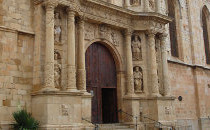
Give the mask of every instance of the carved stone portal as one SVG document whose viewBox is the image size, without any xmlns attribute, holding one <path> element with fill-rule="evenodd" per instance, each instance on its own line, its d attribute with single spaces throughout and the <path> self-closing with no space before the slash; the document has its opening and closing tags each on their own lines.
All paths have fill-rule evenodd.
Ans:
<svg viewBox="0 0 210 130">
<path fill-rule="evenodd" d="M 55 18 L 54 33 L 54 38 L 55 44 L 59 45 L 63 44 L 61 42 L 61 31 L 62 33 L 61 24 L 61 18 L 59 12 L 55 12 Z"/>
<path fill-rule="evenodd" d="M 59 52 L 55 51 L 54 52 L 54 61 L 55 59 L 54 64 L 54 81 L 55 87 L 60 89 L 61 87 L 61 57 Z"/>
<path fill-rule="evenodd" d="M 141 67 L 137 66 L 135 67 L 134 68 L 134 84 L 135 92 L 143 92 L 143 75 Z"/>
<path fill-rule="evenodd" d="M 132 38 L 132 45 L 131 43 L 132 48 L 132 52 L 133 60 L 136 61 L 142 60 L 142 54 L 141 43 L 141 39 L 139 35 L 133 35 Z"/>
</svg>

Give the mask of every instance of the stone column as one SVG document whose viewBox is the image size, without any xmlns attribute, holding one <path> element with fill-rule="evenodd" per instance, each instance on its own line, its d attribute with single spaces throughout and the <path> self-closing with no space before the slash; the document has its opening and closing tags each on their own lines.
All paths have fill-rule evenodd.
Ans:
<svg viewBox="0 0 210 130">
<path fill-rule="evenodd" d="M 156 0 L 156 11 L 157 13 L 161 13 L 161 0 Z"/>
<path fill-rule="evenodd" d="M 169 83 L 168 72 L 168 68 L 167 57 L 166 42 L 167 34 L 163 34 L 161 35 L 160 36 L 161 47 L 162 63 L 163 79 L 164 95 L 165 96 L 170 96 L 170 88 Z"/>
<path fill-rule="evenodd" d="M 145 12 L 149 12 L 149 0 L 144 0 L 144 8 Z"/>
<path fill-rule="evenodd" d="M 69 8 L 67 9 L 68 17 L 68 25 L 67 27 L 68 31 L 68 35 L 67 39 L 68 43 L 67 51 L 68 59 L 67 58 L 68 62 L 68 83 L 67 90 L 70 91 L 75 91 L 77 90 L 76 85 L 76 77 L 75 56 L 76 56 L 75 53 L 75 11 Z"/>
<path fill-rule="evenodd" d="M 127 95 L 131 96 L 132 95 L 134 94 L 134 87 L 133 72 L 133 68 L 132 57 L 131 42 L 132 31 L 129 29 L 128 28 L 125 32 L 125 44 L 126 48 L 125 46 L 126 50 L 126 64 L 127 62 L 126 69 L 126 81 L 127 91 Z"/>
<path fill-rule="evenodd" d="M 149 76 L 151 88 L 152 94 L 152 96 L 157 96 L 161 95 L 159 93 L 158 78 L 157 69 L 156 54 L 155 43 L 155 38 L 156 32 L 152 30 L 151 30 L 149 31 L 148 32 L 148 38 L 149 52 L 150 56 L 149 54 L 150 57 L 148 58 L 149 62 L 149 68 L 150 66 L 149 70 L 150 74 Z"/>
<path fill-rule="evenodd" d="M 86 92 L 86 77 L 85 62 L 85 55 L 84 40 L 84 17 L 82 16 L 81 15 L 78 23 L 79 25 L 78 31 L 79 31 L 78 47 L 78 58 L 77 62 L 78 60 L 77 71 L 77 83 L 78 89 L 84 92 Z"/>
<path fill-rule="evenodd" d="M 124 3 L 125 1 L 124 5 L 125 7 L 129 7 L 130 5 L 130 0 L 125 0 Z"/>
<path fill-rule="evenodd" d="M 58 90 L 55 88 L 54 81 L 54 9 L 57 5 L 57 3 L 53 2 L 49 2 L 47 3 L 46 4 L 46 40 L 45 57 L 45 84 L 43 90 Z"/>
</svg>

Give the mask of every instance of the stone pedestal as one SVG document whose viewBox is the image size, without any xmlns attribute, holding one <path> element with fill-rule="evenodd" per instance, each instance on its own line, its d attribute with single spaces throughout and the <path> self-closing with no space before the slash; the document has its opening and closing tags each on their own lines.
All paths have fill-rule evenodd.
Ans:
<svg viewBox="0 0 210 130">
<path fill-rule="evenodd" d="M 39 121 L 41 125 L 41 129 L 45 129 L 43 130 L 50 129 L 48 130 L 57 129 L 66 129 L 71 130 L 76 128 L 78 130 L 84 129 L 86 127 L 90 127 L 93 125 L 87 122 L 83 122 L 82 119 L 83 117 L 90 120 L 91 118 L 91 96 L 89 95 L 84 95 L 80 92 L 57 92 L 55 93 L 51 92 L 43 93 L 39 92 L 41 93 L 36 93 L 32 94 L 32 113 L 33 117 Z"/>
<path fill-rule="evenodd" d="M 146 127 L 145 129 L 149 129 L 154 130 L 160 128 L 166 128 L 167 126 L 171 126 L 171 127 L 175 125 L 175 116 L 174 109 L 175 109 L 173 104 L 174 104 L 175 97 L 153 97 L 155 98 L 151 98 L 139 99 L 139 104 L 140 112 L 142 115 L 140 118 L 141 122 L 143 122 L 144 123 Z"/>
</svg>

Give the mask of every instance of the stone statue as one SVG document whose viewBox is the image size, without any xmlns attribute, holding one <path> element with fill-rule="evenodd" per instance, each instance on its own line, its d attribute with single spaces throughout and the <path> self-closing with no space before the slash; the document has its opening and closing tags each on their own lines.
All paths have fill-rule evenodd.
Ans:
<svg viewBox="0 0 210 130">
<path fill-rule="evenodd" d="M 54 64 L 54 83 L 56 88 L 60 88 L 61 86 L 61 63 L 60 58 L 61 60 L 60 55 L 56 50 L 54 53 L 54 61 L 55 59 Z"/>
<path fill-rule="evenodd" d="M 139 66 L 135 66 L 137 67 L 134 67 L 134 87 L 136 92 L 143 92 L 143 75 L 142 70 Z"/>
<path fill-rule="evenodd" d="M 131 44 L 132 48 L 132 52 L 133 60 L 135 61 L 142 60 L 141 44 L 141 40 L 140 36 L 136 35 L 133 35 L 132 38 L 132 46 Z"/>
<path fill-rule="evenodd" d="M 61 26 L 61 20 L 60 15 L 57 11 L 55 14 L 55 18 L 54 33 L 54 38 L 55 44 L 61 45 L 61 31 L 62 33 Z"/>
</svg>

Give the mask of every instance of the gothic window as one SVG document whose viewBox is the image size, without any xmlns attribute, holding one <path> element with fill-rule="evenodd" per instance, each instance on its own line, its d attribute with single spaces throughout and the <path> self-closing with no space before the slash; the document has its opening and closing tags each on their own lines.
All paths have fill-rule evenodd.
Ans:
<svg viewBox="0 0 210 130">
<path fill-rule="evenodd" d="M 208 24 L 209 20 L 208 22 L 209 16 L 209 12 L 206 6 L 204 6 L 202 10 L 202 20 L 203 34 L 205 49 L 206 59 L 206 63 L 209 64 L 210 64 L 210 55 L 209 40 L 209 29 L 208 31 L 209 26 Z"/>
<path fill-rule="evenodd" d="M 170 35 L 171 51 L 171 55 L 175 57 L 179 57 L 180 55 L 179 56 L 179 51 L 178 36 L 177 37 L 178 33 L 178 28 L 180 16 L 179 5 L 177 0 L 168 0 L 168 14 L 172 19 L 173 17 L 173 21 L 169 24 Z"/>
</svg>

